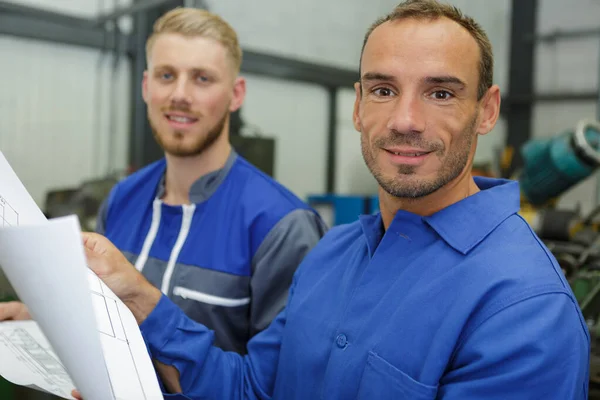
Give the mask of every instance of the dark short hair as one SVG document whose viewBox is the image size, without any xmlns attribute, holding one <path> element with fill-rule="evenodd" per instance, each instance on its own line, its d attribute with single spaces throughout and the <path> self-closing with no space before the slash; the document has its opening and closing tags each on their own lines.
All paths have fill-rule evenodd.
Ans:
<svg viewBox="0 0 600 400">
<path fill-rule="evenodd" d="M 362 56 L 367 42 L 371 34 L 377 27 L 386 22 L 411 18 L 420 19 L 434 20 L 445 17 L 457 23 L 469 32 L 476 41 L 480 50 L 479 75 L 479 80 L 477 94 L 478 100 L 482 98 L 487 91 L 493 84 L 493 53 L 491 43 L 486 33 L 476 21 L 472 18 L 464 15 L 457 7 L 442 3 L 436 0 L 407 0 L 396 6 L 392 12 L 376 21 L 370 27 L 365 36 L 362 48 L 360 61 L 362 61 Z"/>
</svg>

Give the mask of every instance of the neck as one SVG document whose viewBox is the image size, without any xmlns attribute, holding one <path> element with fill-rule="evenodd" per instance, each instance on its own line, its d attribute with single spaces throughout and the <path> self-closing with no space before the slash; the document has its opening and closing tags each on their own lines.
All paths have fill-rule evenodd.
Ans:
<svg viewBox="0 0 600 400">
<path fill-rule="evenodd" d="M 166 159 L 165 193 L 163 200 L 166 204 L 175 205 L 190 204 L 189 192 L 192 186 L 195 182 L 203 176 L 224 167 L 231 152 L 231 146 L 228 140 L 220 140 L 200 154 L 188 157 L 180 157 L 168 154 L 165 155 Z"/>
<path fill-rule="evenodd" d="M 479 190 L 470 172 L 462 174 L 453 181 L 427 196 L 415 199 L 403 198 L 394 197 L 379 187 L 380 207 L 384 228 L 387 230 L 398 211 L 402 210 L 423 216 L 429 216 L 465 198 L 478 192 Z"/>
</svg>

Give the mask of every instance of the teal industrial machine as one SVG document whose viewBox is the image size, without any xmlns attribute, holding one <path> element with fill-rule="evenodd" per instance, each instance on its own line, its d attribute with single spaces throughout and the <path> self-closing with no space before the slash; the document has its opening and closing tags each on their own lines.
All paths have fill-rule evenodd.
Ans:
<svg viewBox="0 0 600 400">
<path fill-rule="evenodd" d="M 600 165 L 600 123 L 589 120 L 581 120 L 573 131 L 568 131 L 552 138 L 532 140 L 523 147 L 521 153 L 524 160 L 524 167 L 518 177 L 523 194 L 530 203 L 537 206 L 543 205 L 568 191 L 575 185 L 590 176 Z"/>
</svg>

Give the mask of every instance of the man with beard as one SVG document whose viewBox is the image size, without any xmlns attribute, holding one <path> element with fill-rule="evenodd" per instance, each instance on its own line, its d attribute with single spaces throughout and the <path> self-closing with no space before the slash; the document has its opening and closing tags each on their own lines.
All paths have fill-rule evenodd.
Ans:
<svg viewBox="0 0 600 400">
<path fill-rule="evenodd" d="M 203 10 L 181 7 L 166 14 L 155 23 L 153 35 L 147 41 L 147 70 L 144 74 L 142 88 L 154 137 L 165 152 L 165 158 L 148 166 L 116 185 L 101 208 L 96 230 L 111 240 L 144 277 L 182 309 L 190 317 L 215 331 L 215 344 L 225 350 L 245 353 L 247 341 L 265 328 L 284 306 L 294 272 L 305 255 L 324 234 L 325 226 L 317 214 L 288 190 L 254 167 L 233 151 L 229 141 L 230 113 L 241 107 L 245 94 L 245 81 L 239 74 L 242 55 L 235 31 L 218 16 Z M 27 317 L 26 309 L 19 303 L 3 305 L 0 316 Z"/>
<path fill-rule="evenodd" d="M 518 182 L 472 176 L 470 172 L 478 136 L 491 132 L 498 118 L 501 98 L 498 86 L 493 84 L 493 57 L 490 43 L 482 27 L 453 7 L 430 0 L 408 0 L 373 25 L 365 39 L 353 118 L 356 129 L 361 132 L 364 159 L 380 186 L 380 214 L 361 217 L 359 222 L 331 229 L 304 260 L 294 277 L 287 306 L 268 328 L 250 340 L 246 357 L 216 349 L 209 329 L 186 318 L 170 300 L 147 283 L 137 284 L 140 275 L 105 238 L 90 233 L 83 236 L 90 267 L 126 302 L 137 317 L 163 382 L 174 395 L 168 398 L 237 399 L 464 399 L 587 399 L 590 345 L 589 333 L 575 299 L 555 259 L 518 214 L 520 201 Z"/>
<path fill-rule="evenodd" d="M 147 105 L 149 121 L 155 138 L 165 153 L 165 158 L 147 167 L 116 186 L 99 214 L 97 231 L 113 241 L 142 274 L 193 319 L 215 330 L 215 344 L 225 350 L 245 353 L 247 341 L 265 328 L 284 306 L 294 272 L 305 255 L 324 234 L 325 227 L 318 215 L 288 190 L 255 168 L 233 150 L 229 141 L 230 113 L 239 109 L 245 97 L 245 80 L 239 74 L 242 54 L 235 31 L 219 16 L 200 9 L 180 8 L 167 13 L 157 21 L 146 46 L 148 67 L 143 79 L 143 97 Z"/>
</svg>

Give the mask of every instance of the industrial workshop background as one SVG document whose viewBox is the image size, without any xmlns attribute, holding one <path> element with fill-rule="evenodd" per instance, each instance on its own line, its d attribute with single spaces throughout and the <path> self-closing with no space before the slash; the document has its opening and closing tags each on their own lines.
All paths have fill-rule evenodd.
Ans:
<svg viewBox="0 0 600 400">
<path fill-rule="evenodd" d="M 273 0 L 17 0 L 0 2 L 0 77 L 0 148 L 42 210 L 50 217 L 77 213 L 84 227 L 92 230 L 98 205 L 116 180 L 162 156 L 149 130 L 139 86 L 145 66 L 144 44 L 158 15 L 179 5 L 206 8 L 222 15 L 238 31 L 244 52 L 242 71 L 248 80 L 248 96 L 242 110 L 234 116 L 232 141 L 240 153 L 319 209 L 331 225 L 352 221 L 359 213 L 376 211 L 376 184 L 363 163 L 358 132 L 353 129 L 351 117 L 360 48 L 365 30 L 375 18 L 389 11 L 399 0 L 307 0 L 300 2 Z M 556 255 L 578 298 L 593 337 L 600 335 L 600 240 L 597 208 L 600 204 L 597 168 L 600 164 L 600 127 L 593 125 L 600 117 L 600 0 L 448 0 L 481 22 L 491 38 L 495 55 L 495 79 L 503 93 L 502 116 L 494 132 L 480 139 L 476 161 L 476 173 L 520 179 L 523 189 L 523 215 Z M 15 387 L 0 379 L 0 399 L 51 399 L 40 392 Z M 593 342 L 590 398 L 600 398 L 600 365 Z M 0 275 L 0 299 L 13 295 Z"/>
</svg>

